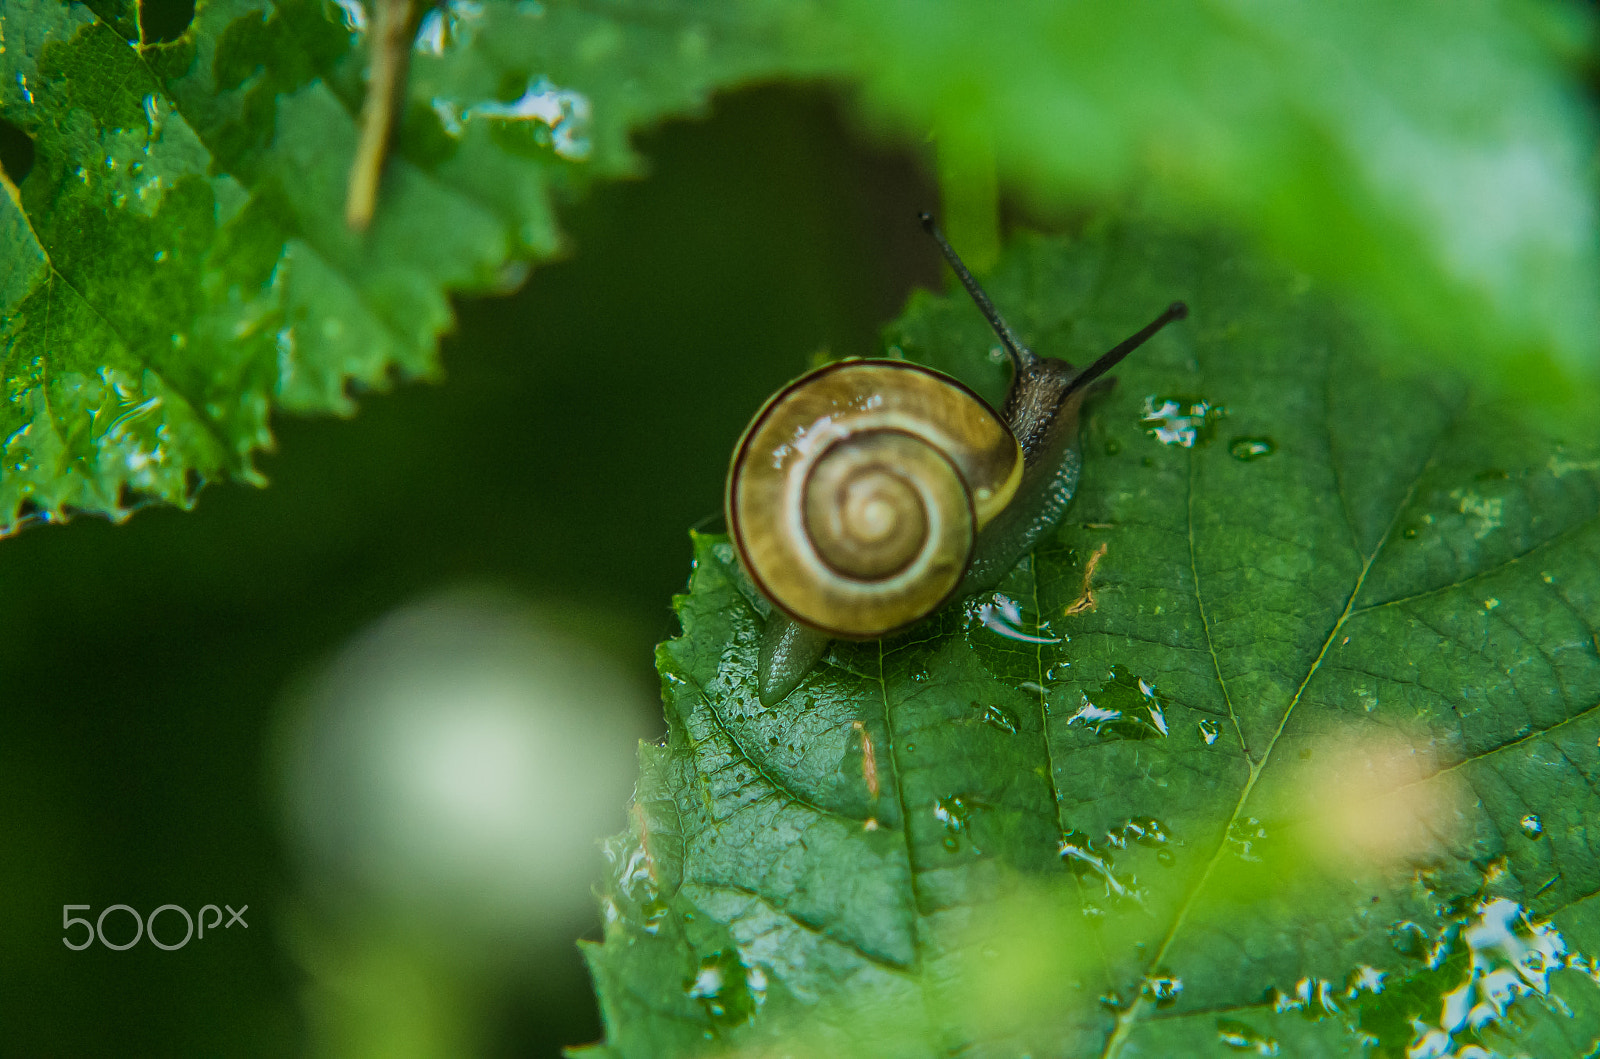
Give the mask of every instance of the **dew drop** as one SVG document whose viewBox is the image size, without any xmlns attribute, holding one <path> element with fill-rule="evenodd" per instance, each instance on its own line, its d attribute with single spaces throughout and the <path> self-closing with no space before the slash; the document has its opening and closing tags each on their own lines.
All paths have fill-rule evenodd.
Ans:
<svg viewBox="0 0 1600 1059">
<path fill-rule="evenodd" d="M 1225 1046 L 1238 1052 L 1251 1052 L 1260 1056 L 1275 1056 L 1279 1054 L 1279 1046 L 1276 1040 L 1260 1033 L 1245 1023 L 1234 1019 L 1218 1018 L 1217 1023 L 1218 1040 Z"/>
<path fill-rule="evenodd" d="M 1519 824 L 1523 832 L 1528 838 L 1536 840 L 1542 836 L 1544 828 L 1538 815 L 1530 813 L 1522 817 Z"/>
<path fill-rule="evenodd" d="M 1016 717 L 1008 710 L 996 704 L 981 705 L 973 703 L 974 707 L 980 709 L 980 718 L 982 722 L 1006 734 L 1015 735 L 1019 729 Z"/>
<path fill-rule="evenodd" d="M 1229 448 L 1230 456 L 1242 462 L 1251 462 L 1272 455 L 1276 450 L 1276 444 L 1268 437 L 1237 437 L 1231 442 Z"/>
<path fill-rule="evenodd" d="M 1407 957 L 1421 959 L 1425 957 L 1431 946 L 1431 942 L 1425 929 L 1417 923 L 1410 921 L 1403 921 L 1395 927 L 1391 934 L 1392 943 L 1396 951 Z"/>
<path fill-rule="evenodd" d="M 961 795 L 952 795 L 948 797 L 936 799 L 934 806 L 934 815 L 941 823 L 946 833 L 943 839 L 943 845 L 946 850 L 953 852 L 959 848 L 960 842 L 959 837 L 966 829 L 971 809 Z"/>
<path fill-rule="evenodd" d="M 1113 863 L 1111 851 L 1097 852 L 1091 838 L 1082 831 L 1072 829 L 1063 833 L 1059 841 L 1058 852 L 1066 866 L 1073 874 L 1081 878 L 1098 877 L 1104 882 L 1108 896 L 1122 897 L 1127 895 L 1128 887 L 1112 870 Z"/>
<path fill-rule="evenodd" d="M 1152 396 L 1145 397 L 1141 424 L 1149 434 L 1165 445 L 1191 448 L 1208 440 L 1214 423 L 1226 415 L 1226 410 L 1198 397 L 1168 396 Z"/>
<path fill-rule="evenodd" d="M 367 27 L 367 19 L 365 10 L 357 0 L 333 0 L 342 15 L 347 31 L 358 34 L 366 32 Z"/>
<path fill-rule="evenodd" d="M 1098 735 L 1137 739 L 1167 737 L 1168 731 L 1163 702 L 1151 684 L 1134 676 L 1122 665 L 1112 665 L 1108 680 L 1097 689 L 1082 694 L 1082 706 L 1067 720 L 1068 726 L 1079 721 Z"/>
<path fill-rule="evenodd" d="M 1261 858 L 1256 847 L 1267 838 L 1267 831 L 1258 818 L 1252 816 L 1241 820 L 1235 820 L 1227 832 L 1226 841 L 1240 859 L 1247 862 L 1259 862 Z"/>
<path fill-rule="evenodd" d="M 1271 996 L 1276 1014 L 1297 1013 L 1314 1020 L 1325 1014 L 1338 1013 L 1332 983 L 1324 979 L 1308 976 L 1297 981 L 1293 994 L 1287 994 L 1277 989 L 1272 990 Z"/>
<path fill-rule="evenodd" d="M 1199 731 L 1206 745 L 1213 745 L 1220 736 L 1220 727 L 1216 722 L 1209 719 L 1201 719 L 1198 724 Z"/>
<path fill-rule="evenodd" d="M 1024 615 L 1020 604 L 1002 593 L 995 593 L 991 599 L 978 605 L 972 614 L 985 628 L 1007 639 L 1029 644 L 1053 644 L 1062 642 L 1061 638 L 1049 636 L 1047 626 Z M 1032 625 L 1037 634 L 1025 631 L 1023 625 Z"/>
<path fill-rule="evenodd" d="M 1345 995 L 1352 998 L 1364 993 L 1378 994 L 1384 992 L 1384 983 L 1387 973 L 1367 964 L 1360 964 L 1349 974 Z"/>
<path fill-rule="evenodd" d="M 735 1025 L 748 1021 L 764 999 L 766 976 L 759 968 L 745 968 L 736 949 L 713 953 L 701 959 L 695 976 L 684 983 L 684 996 L 698 1000 L 712 1020 L 723 1025 Z"/>
<path fill-rule="evenodd" d="M 1167 1007 L 1174 1004 L 1183 989 L 1182 979 L 1167 975 L 1157 975 L 1145 978 L 1141 991 L 1153 1000 L 1158 1008 Z"/>
<path fill-rule="evenodd" d="M 1161 822 L 1151 817 L 1132 817 L 1123 825 L 1123 833 L 1129 839 L 1140 845 L 1153 848 L 1162 846 L 1169 842 L 1169 836 Z"/>
</svg>

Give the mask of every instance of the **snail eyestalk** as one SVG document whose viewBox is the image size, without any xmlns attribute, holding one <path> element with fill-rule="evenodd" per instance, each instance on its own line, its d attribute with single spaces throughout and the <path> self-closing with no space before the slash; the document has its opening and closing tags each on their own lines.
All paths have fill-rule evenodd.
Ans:
<svg viewBox="0 0 1600 1059">
<path fill-rule="evenodd" d="M 929 212 L 921 212 L 919 217 L 924 228 L 932 238 L 967 291 L 1004 346 L 1015 370 L 1020 373 L 1039 359 L 1015 334 L 1002 318 L 984 291 L 940 230 Z"/>
<path fill-rule="evenodd" d="M 1099 378 L 1132 352 L 1141 346 L 1169 323 L 1187 318 L 1189 310 L 1185 302 L 1175 301 L 1146 326 L 1105 353 L 1072 378 L 1063 393 L 1063 397 L 1082 389 Z"/>
</svg>

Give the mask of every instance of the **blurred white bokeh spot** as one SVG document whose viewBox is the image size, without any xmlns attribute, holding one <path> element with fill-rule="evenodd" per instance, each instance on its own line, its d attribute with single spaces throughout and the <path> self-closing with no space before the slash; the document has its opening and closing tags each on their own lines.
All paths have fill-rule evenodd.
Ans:
<svg viewBox="0 0 1600 1059">
<path fill-rule="evenodd" d="M 657 710 L 642 684 L 605 651 L 501 593 L 453 592 L 399 608 L 356 637 L 292 696 L 282 747 L 283 790 L 290 839 L 302 857 L 310 889 L 381 915 L 395 912 L 425 922 L 429 930 L 514 940 L 566 932 L 593 913 L 591 890 L 600 875 L 599 839 L 622 828 L 636 768 L 635 745 Z"/>
</svg>

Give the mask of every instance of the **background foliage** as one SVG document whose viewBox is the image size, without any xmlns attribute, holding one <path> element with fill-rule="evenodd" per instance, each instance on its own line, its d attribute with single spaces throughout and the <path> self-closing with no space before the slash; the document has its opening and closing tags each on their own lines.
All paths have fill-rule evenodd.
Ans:
<svg viewBox="0 0 1600 1059">
<path fill-rule="evenodd" d="M 1 919 L 15 942 L 0 959 L 0 1015 L 12 1047 L 94 1053 L 115 1039 L 132 1051 L 281 1055 L 308 1045 L 299 1000 L 304 974 L 282 951 L 280 933 L 297 887 L 271 796 L 279 783 L 265 758 L 282 685 L 393 607 L 444 584 L 495 584 L 610 631 L 601 640 L 653 698 L 652 646 L 674 629 L 667 601 L 683 584 L 690 549 L 684 530 L 716 512 L 729 448 L 750 409 L 822 347 L 865 349 L 916 279 L 935 282 L 937 261 L 909 216 L 933 194 L 905 159 L 868 153 L 845 135 L 830 103 L 819 95 L 768 91 L 725 99 L 706 123 L 676 124 L 644 142 L 652 179 L 604 191 L 566 215 L 574 257 L 538 271 L 514 298 L 462 303 L 459 332 L 445 341 L 446 382 L 368 398 L 355 421 L 283 418 L 275 451 L 261 461 L 270 488 L 212 488 L 193 512 L 148 511 L 118 527 L 91 519 L 22 533 L 0 546 L 0 666 L 15 689 L 0 714 Z M 249 941 L 228 949 L 70 953 L 59 942 L 62 903 L 203 903 L 225 890 L 252 902 Z M 589 978 L 570 940 L 538 952 L 486 996 L 500 1041 L 488 1054 L 549 1056 L 600 1034 Z M 686 418 L 705 382 L 660 353 L 664 334 L 731 394 Z M 605 562 L 572 562 L 602 533 L 611 542 Z M 632 758 L 632 734 L 617 732 L 616 752 Z M 536 330 L 545 353 L 531 357 L 528 337 Z M 659 732 L 659 710 L 639 723 Z"/>
</svg>

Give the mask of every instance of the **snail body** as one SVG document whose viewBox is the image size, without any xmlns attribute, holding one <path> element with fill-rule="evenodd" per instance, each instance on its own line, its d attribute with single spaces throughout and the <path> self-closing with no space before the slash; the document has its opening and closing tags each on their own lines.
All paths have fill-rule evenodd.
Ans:
<svg viewBox="0 0 1600 1059">
<path fill-rule="evenodd" d="M 1078 445 L 1080 411 L 1091 382 L 1187 308 L 1176 302 L 1152 323 L 1081 371 L 1058 359 L 1037 357 L 1017 340 L 926 215 L 924 222 L 1012 356 L 1014 374 L 1000 413 L 957 380 L 928 368 L 895 360 L 846 360 L 809 372 L 773 396 L 754 417 L 735 450 L 726 490 L 726 516 L 741 565 L 757 589 L 773 604 L 760 651 L 759 696 L 766 705 L 782 700 L 800 683 L 834 639 L 874 639 L 909 628 L 955 597 L 989 589 L 1061 521 L 1075 491 L 1082 465 Z"/>
</svg>

